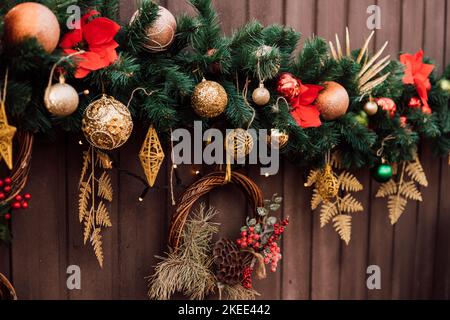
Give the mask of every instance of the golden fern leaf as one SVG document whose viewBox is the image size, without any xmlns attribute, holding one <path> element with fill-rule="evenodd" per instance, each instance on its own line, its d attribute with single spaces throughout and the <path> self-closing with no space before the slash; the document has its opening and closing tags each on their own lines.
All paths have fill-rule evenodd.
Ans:
<svg viewBox="0 0 450 320">
<path fill-rule="evenodd" d="M 423 201 L 422 200 L 421 192 L 418 189 L 414 181 L 408 181 L 401 186 L 400 191 L 401 195 L 402 195 L 407 199 L 419 201 Z"/>
<path fill-rule="evenodd" d="M 394 196 L 389 196 L 388 201 L 389 217 L 392 225 L 394 225 L 398 220 L 405 210 L 406 204 L 407 204 L 407 200 L 402 197 L 398 195 L 392 195 Z"/>
<path fill-rule="evenodd" d="M 100 235 L 101 229 L 99 228 L 95 228 L 92 234 L 91 239 L 91 243 L 94 249 L 94 252 L 101 268 L 103 267 L 103 263 L 104 259 L 102 245 L 102 238 L 101 233 Z"/>
<path fill-rule="evenodd" d="M 342 163 L 342 156 L 340 152 L 338 151 L 337 151 L 332 154 L 330 162 L 330 165 L 336 169 L 341 169 L 343 168 Z"/>
<path fill-rule="evenodd" d="M 346 171 L 343 171 L 340 175 L 338 179 L 339 181 L 341 190 L 348 192 L 355 192 L 363 190 L 363 186 L 354 175 Z"/>
<path fill-rule="evenodd" d="M 113 163 L 110 158 L 109 155 L 101 151 L 97 150 L 96 149 L 97 161 L 103 169 L 112 169 L 112 163 Z"/>
<path fill-rule="evenodd" d="M 320 170 L 314 169 L 316 170 L 311 170 L 307 178 L 307 180 L 304 185 L 306 187 L 310 187 L 314 185 L 318 178 L 318 174 L 320 173 Z"/>
<path fill-rule="evenodd" d="M 111 183 L 111 179 L 107 172 L 103 172 L 99 179 L 98 180 L 98 196 L 102 198 L 111 202 L 113 199 L 113 188 Z"/>
<path fill-rule="evenodd" d="M 84 224 L 84 244 L 86 244 L 91 235 L 92 231 L 93 224 L 92 223 L 92 214 L 88 214 L 86 218 Z"/>
<path fill-rule="evenodd" d="M 410 162 L 406 167 L 406 171 L 407 173 L 411 178 L 422 186 L 427 187 L 428 183 L 426 175 L 420 162 L 418 158 L 413 162 Z"/>
<path fill-rule="evenodd" d="M 352 217 L 349 215 L 341 215 L 343 214 L 336 216 L 333 218 L 333 226 L 340 237 L 348 245 L 351 239 L 351 237 Z"/>
<path fill-rule="evenodd" d="M 88 151 L 84 151 L 83 154 L 83 161 L 81 173 L 79 182 L 79 186 L 80 186 L 82 182 L 83 182 L 87 172 L 89 165 L 91 161 L 90 152 Z"/>
<path fill-rule="evenodd" d="M 336 204 L 337 203 L 326 202 L 322 204 L 320 214 L 320 223 L 321 227 L 323 227 L 329 223 L 332 219 L 334 217 L 339 214 L 338 208 Z"/>
<path fill-rule="evenodd" d="M 79 195 L 79 219 L 80 223 L 82 222 L 84 217 L 88 215 L 88 207 L 89 201 L 91 194 L 91 185 L 86 182 L 82 182 L 79 189 L 80 194 Z"/>
<path fill-rule="evenodd" d="M 101 200 L 96 211 L 96 225 L 104 227 L 112 227 L 112 225 L 109 214 L 105 205 Z"/>
<path fill-rule="evenodd" d="M 343 198 L 339 200 L 339 209 L 341 212 L 352 213 L 358 212 L 364 210 L 362 203 L 355 199 L 352 195 L 348 194 Z"/>
<path fill-rule="evenodd" d="M 313 191 L 313 193 L 311 201 L 311 209 L 313 210 L 317 209 L 317 208 L 323 200 L 322 199 L 322 198 L 318 192 L 316 188 Z"/>
<path fill-rule="evenodd" d="M 391 195 L 395 195 L 398 191 L 398 187 L 396 182 L 392 180 L 382 184 L 381 185 L 378 190 L 375 196 L 375 197 L 379 198 L 382 197 L 386 197 Z"/>
</svg>

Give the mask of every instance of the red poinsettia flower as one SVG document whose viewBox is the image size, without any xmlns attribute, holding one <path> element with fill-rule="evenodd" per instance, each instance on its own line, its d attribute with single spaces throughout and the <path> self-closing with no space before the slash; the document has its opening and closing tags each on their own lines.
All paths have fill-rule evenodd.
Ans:
<svg viewBox="0 0 450 320">
<path fill-rule="evenodd" d="M 427 113 L 431 111 L 428 104 L 428 92 L 431 88 L 429 77 L 433 70 L 434 66 L 430 64 L 423 63 L 423 50 L 421 50 L 414 55 L 408 54 L 404 54 L 400 56 L 400 60 L 403 65 L 405 65 L 405 74 L 403 79 L 403 83 L 408 84 L 414 85 L 421 100 L 423 104 L 422 112 L 423 111 Z"/>
<path fill-rule="evenodd" d="M 292 107 L 291 115 L 300 127 L 304 128 L 317 127 L 321 126 L 320 113 L 317 107 L 312 103 L 317 99 L 319 92 L 323 90 L 323 86 L 304 84 L 290 73 L 284 73 L 279 77 L 277 91 L 288 100 Z"/>
<path fill-rule="evenodd" d="M 60 43 L 60 46 L 66 54 L 71 54 L 84 49 L 84 53 L 77 55 L 77 67 L 75 75 L 76 78 L 85 78 L 90 72 L 102 69 L 114 63 L 118 58 L 116 50 L 118 44 L 114 39 L 120 29 L 119 25 L 110 19 L 102 17 L 97 17 L 101 14 L 96 10 L 92 10 L 81 18 L 80 29 L 76 29 L 66 34 Z"/>
</svg>

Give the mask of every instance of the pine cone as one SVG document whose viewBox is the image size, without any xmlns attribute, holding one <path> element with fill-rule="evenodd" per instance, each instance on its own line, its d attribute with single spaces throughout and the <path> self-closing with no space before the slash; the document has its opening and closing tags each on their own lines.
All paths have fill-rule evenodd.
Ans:
<svg viewBox="0 0 450 320">
<path fill-rule="evenodd" d="M 233 285 L 241 283 L 242 278 L 243 266 L 243 262 L 242 255 L 239 249 L 236 244 L 232 241 L 228 239 L 221 239 L 216 242 L 213 252 L 214 256 L 214 260 L 216 267 L 216 274 L 217 280 L 221 283 L 229 285 Z"/>
</svg>

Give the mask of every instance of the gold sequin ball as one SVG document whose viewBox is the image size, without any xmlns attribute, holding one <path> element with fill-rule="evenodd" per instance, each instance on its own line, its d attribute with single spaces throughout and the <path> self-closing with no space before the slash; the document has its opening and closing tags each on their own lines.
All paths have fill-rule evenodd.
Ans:
<svg viewBox="0 0 450 320">
<path fill-rule="evenodd" d="M 98 148 L 106 150 L 111 150 L 122 146 L 128 139 L 132 133 L 133 125 L 132 118 L 130 113 L 126 106 L 112 97 L 104 95 L 103 97 L 89 105 L 85 111 L 82 122 L 82 129 L 85 136 L 89 143 Z"/>
<path fill-rule="evenodd" d="M 227 94 L 225 90 L 218 82 L 204 80 L 194 88 L 194 92 L 192 98 L 192 105 L 195 112 L 200 116 L 206 118 L 213 118 L 218 116 L 224 112 L 227 106 L 228 102 L 228 98 Z"/>
</svg>

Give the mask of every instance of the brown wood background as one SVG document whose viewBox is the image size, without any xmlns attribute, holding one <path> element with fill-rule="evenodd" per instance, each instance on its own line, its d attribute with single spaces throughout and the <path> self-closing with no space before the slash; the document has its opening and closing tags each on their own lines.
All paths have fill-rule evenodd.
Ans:
<svg viewBox="0 0 450 320">
<path fill-rule="evenodd" d="M 303 171 L 286 162 L 278 176 L 267 178 L 259 176 L 256 168 L 250 168 L 247 173 L 259 183 L 267 197 L 276 192 L 284 195 L 283 216 L 290 216 L 292 221 L 283 243 L 284 258 L 280 271 L 256 285 L 265 299 L 407 299 L 450 298 L 450 167 L 445 159 L 439 160 L 432 155 L 426 143 L 421 150 L 422 160 L 431 185 L 423 191 L 424 203 L 411 202 L 406 212 L 395 227 L 391 227 L 388 220 L 385 201 L 373 199 L 378 185 L 371 180 L 367 170 L 359 170 L 358 175 L 366 189 L 357 196 L 364 203 L 366 210 L 354 218 L 353 236 L 350 246 L 344 246 L 330 226 L 320 230 L 318 216 L 309 209 L 310 192 L 303 188 Z M 115 199 L 111 207 L 113 227 L 104 234 L 105 265 L 102 271 L 98 266 L 91 248 L 82 244 L 82 231 L 78 222 L 77 205 L 78 197 L 77 186 L 83 147 L 78 145 L 78 137 L 62 137 L 54 144 L 37 143 L 35 149 L 28 189 L 34 196 L 31 209 L 14 215 L 12 226 L 15 238 L 11 247 L 0 246 L 0 271 L 11 277 L 21 299 L 146 299 L 146 282 L 143 278 L 150 274 L 156 261 L 155 256 L 165 250 L 168 220 L 173 209 L 167 189 L 152 190 L 143 203 L 136 201 L 143 187 L 127 175 L 114 173 Z M 389 40 L 389 51 L 395 58 L 400 51 L 416 52 L 421 47 L 436 61 L 439 69 L 450 61 L 450 0 L 215 0 L 215 5 L 220 13 L 224 31 L 228 32 L 255 17 L 265 24 L 281 23 L 294 27 L 307 37 L 315 34 L 330 39 L 337 33 L 343 38 L 345 25 L 349 25 L 353 44 L 360 44 L 369 32 L 366 27 L 367 6 L 378 3 L 382 10 L 382 29 L 376 32 L 375 46 L 380 47 L 384 41 Z M 206 201 L 221 210 L 221 234 L 234 237 L 246 214 L 245 200 L 239 192 L 228 187 L 210 195 Z M 141 173 L 137 154 L 145 133 L 139 131 L 117 154 L 122 168 Z M 82 289 L 70 291 L 66 288 L 66 267 L 73 264 L 80 265 L 82 274 Z M 366 290 L 366 267 L 372 264 L 381 266 L 382 290 Z M 160 2 L 173 12 L 192 11 L 182 0 L 166 0 Z M 136 9 L 135 0 L 127 0 L 122 2 L 122 17 L 125 22 Z M 195 180 L 192 167 L 178 168 L 185 185 Z M 168 184 L 168 168 L 166 162 L 157 181 L 161 187 Z"/>
</svg>

